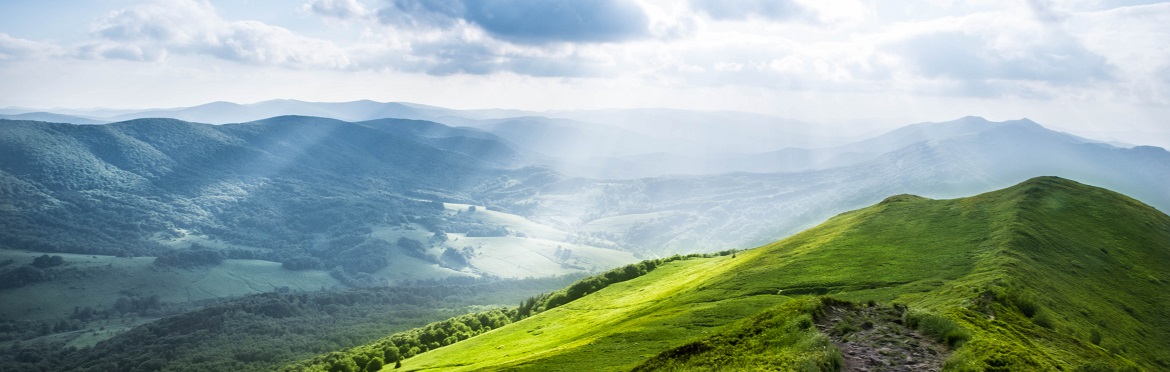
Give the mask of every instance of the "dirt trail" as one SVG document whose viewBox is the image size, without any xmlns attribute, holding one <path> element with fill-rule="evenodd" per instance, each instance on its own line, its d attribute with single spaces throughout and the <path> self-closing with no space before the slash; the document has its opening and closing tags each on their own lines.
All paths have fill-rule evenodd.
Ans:
<svg viewBox="0 0 1170 372">
<path fill-rule="evenodd" d="M 855 308 L 843 307 L 832 307 L 817 325 L 818 329 L 832 339 L 845 358 L 844 372 L 908 371 L 941 371 L 943 362 L 950 353 L 947 348 L 917 331 L 903 326 L 901 311 L 892 307 L 882 306 L 860 306 Z"/>
</svg>

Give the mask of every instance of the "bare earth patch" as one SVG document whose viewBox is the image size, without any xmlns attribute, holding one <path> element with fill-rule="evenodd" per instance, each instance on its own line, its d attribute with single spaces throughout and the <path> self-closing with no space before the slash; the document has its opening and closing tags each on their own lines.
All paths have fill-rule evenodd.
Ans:
<svg viewBox="0 0 1170 372">
<path fill-rule="evenodd" d="M 941 371 L 943 362 L 949 354 L 949 350 L 943 345 L 913 329 L 903 326 L 902 311 L 893 307 L 883 306 L 859 306 L 855 308 L 847 306 L 829 308 L 827 313 L 817 324 L 818 329 L 832 339 L 844 357 L 844 371 L 851 372 L 906 371 Z"/>
</svg>

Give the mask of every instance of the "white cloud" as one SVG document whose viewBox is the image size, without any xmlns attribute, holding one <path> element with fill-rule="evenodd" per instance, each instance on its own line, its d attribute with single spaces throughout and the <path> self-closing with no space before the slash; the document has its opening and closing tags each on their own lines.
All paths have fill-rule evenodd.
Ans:
<svg viewBox="0 0 1170 372">
<path fill-rule="evenodd" d="M 0 60 L 38 59 L 60 54 L 63 49 L 53 44 L 45 43 L 13 37 L 6 33 L 0 33 Z"/>
<path fill-rule="evenodd" d="M 1170 82 L 1166 74 L 1170 69 L 1170 30 L 1166 25 L 1170 23 L 1170 3 L 1119 8 L 1102 11 L 1078 13 L 1069 17 L 1066 22 L 1068 31 L 1077 36 L 1088 49 L 1103 56 L 1115 68 L 1120 83 L 1110 91 L 1120 99 L 1136 101 L 1145 104 L 1170 105 Z"/>
<path fill-rule="evenodd" d="M 341 20 L 347 20 L 369 16 L 370 12 L 363 5 L 355 0 L 316 0 L 301 6 L 303 11 L 323 17 Z"/>
<path fill-rule="evenodd" d="M 351 64 L 345 52 L 330 41 L 301 36 L 287 29 L 255 21 L 229 21 L 220 16 L 212 4 L 204 0 L 179 0 L 175 1 L 154 1 L 111 12 L 95 21 L 92 26 L 92 32 L 96 37 L 94 41 L 78 48 L 81 57 L 158 61 L 171 54 L 206 55 L 249 64 L 274 65 L 301 68 L 344 68 Z"/>
</svg>

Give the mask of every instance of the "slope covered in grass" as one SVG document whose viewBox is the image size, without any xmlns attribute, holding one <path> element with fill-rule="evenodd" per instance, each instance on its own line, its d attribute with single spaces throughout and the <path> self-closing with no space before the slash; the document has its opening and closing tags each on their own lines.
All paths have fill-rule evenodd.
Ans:
<svg viewBox="0 0 1170 372">
<path fill-rule="evenodd" d="M 731 356 L 727 363 L 742 363 L 733 356 L 773 355 L 775 365 L 833 365 L 829 359 L 797 361 L 826 342 L 796 319 L 804 315 L 815 316 L 822 308 L 803 304 L 809 295 L 824 295 L 850 301 L 874 301 L 908 306 L 913 324 L 925 333 L 934 332 L 954 349 L 944 368 L 950 370 L 1098 369 L 1168 369 L 1170 334 L 1166 267 L 1170 267 L 1170 217 L 1120 194 L 1058 178 L 1042 177 L 999 191 L 962 199 L 934 200 L 905 195 L 891 197 L 877 205 L 839 215 L 821 225 L 781 241 L 732 256 L 674 261 L 638 278 L 613 285 L 565 305 L 455 344 L 401 361 L 403 370 L 581 370 L 657 369 L 652 361 L 680 352 L 678 348 L 706 339 L 757 336 L 743 330 L 763 321 L 785 330 L 773 337 L 793 341 L 786 344 L 766 340 L 756 353 L 706 351 L 702 354 Z M 667 369 L 703 368 L 703 357 L 661 366 Z M 716 342 L 714 347 L 737 348 L 738 342 Z"/>
</svg>

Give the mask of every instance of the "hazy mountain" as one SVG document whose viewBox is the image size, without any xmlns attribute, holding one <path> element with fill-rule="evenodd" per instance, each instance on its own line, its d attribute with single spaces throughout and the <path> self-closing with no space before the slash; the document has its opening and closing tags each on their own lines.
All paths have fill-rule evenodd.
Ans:
<svg viewBox="0 0 1170 372">
<path fill-rule="evenodd" d="M 410 105 L 390 102 L 385 103 L 366 100 L 349 102 L 326 103 L 291 100 L 272 100 L 251 104 L 239 104 L 227 102 L 215 102 L 187 108 L 142 111 L 111 117 L 114 122 L 140 118 L 171 118 L 194 122 L 218 124 L 250 122 L 276 116 L 291 115 L 323 117 L 347 121 L 361 121 L 388 118 L 423 119 L 443 116 L 451 110 L 417 105 Z"/>
<path fill-rule="evenodd" d="M 1054 177 L 1041 177 L 1001 190 L 959 199 L 934 200 L 912 195 L 895 195 L 866 208 L 843 213 L 814 228 L 759 248 L 704 257 L 651 260 L 587 278 L 556 292 L 530 298 L 514 309 L 513 322 L 483 334 L 441 326 L 468 316 L 385 337 L 380 341 L 297 364 L 295 368 L 335 369 L 381 356 L 411 370 L 692 370 L 726 369 L 730 366 L 780 370 L 861 370 L 879 366 L 913 370 L 1040 370 L 1160 370 L 1170 366 L 1170 353 L 1162 346 L 1170 341 L 1166 267 L 1170 262 L 1170 217 L 1124 195 Z"/>
<path fill-rule="evenodd" d="M 362 121 L 389 118 L 416 119 L 440 122 L 448 125 L 498 129 L 515 135 L 505 137 L 533 147 L 532 151 L 546 153 L 557 144 L 572 143 L 574 147 L 588 153 L 557 154 L 563 160 L 662 152 L 701 154 L 740 151 L 745 148 L 768 150 L 777 150 L 788 147 L 816 147 L 841 144 L 859 138 L 864 134 L 843 132 L 837 128 L 821 126 L 757 114 L 659 109 L 621 109 L 541 112 L 501 109 L 458 110 L 412 103 L 363 101 L 325 103 L 290 100 L 271 100 L 250 104 L 216 102 L 185 108 L 139 110 L 131 112 L 119 110 L 85 112 L 84 117 L 101 117 L 109 121 L 121 121 L 140 118 L 171 118 L 194 122 L 218 124 L 248 122 L 281 115 L 295 115 L 331 118 L 346 121 Z M 540 133 L 516 133 L 523 128 Z"/>
<path fill-rule="evenodd" d="M 531 218 L 548 223 L 565 225 L 615 241 L 624 242 L 631 249 L 643 249 L 659 254 L 699 250 L 710 251 L 761 244 L 788 235 L 841 212 L 877 202 L 886 195 L 908 193 L 938 197 L 955 197 L 1004 187 L 1038 175 L 1056 175 L 1124 192 L 1160 209 L 1170 211 L 1170 191 L 1162 186 L 1170 176 L 1170 152 L 1156 147 L 1117 148 L 1046 129 L 1028 120 L 989 124 L 981 131 L 954 131 L 949 128 L 979 125 L 977 120 L 966 119 L 956 123 L 941 123 L 944 130 L 922 130 L 923 124 L 910 133 L 934 132 L 952 136 L 917 142 L 884 154 L 867 156 L 868 160 L 834 168 L 800 172 L 761 174 L 738 173 L 703 176 L 668 176 L 618 181 L 608 180 L 568 179 L 548 187 L 537 197 L 540 201 Z M 871 142 L 857 148 L 889 148 L 924 136 L 899 134 L 898 138 Z"/>
<path fill-rule="evenodd" d="M 567 174 L 593 178 L 612 179 L 623 179 L 653 177 L 669 175 L 708 175 L 735 172 L 771 173 L 820 170 L 857 164 L 916 143 L 926 141 L 935 141 L 976 134 L 1005 127 L 1037 125 L 1028 119 L 1000 122 L 993 122 L 977 117 L 967 117 L 953 121 L 937 123 L 922 123 L 910 125 L 867 139 L 837 146 L 818 148 L 791 148 L 759 153 L 731 153 L 697 154 L 667 151 L 623 156 L 598 156 L 584 161 L 554 163 L 553 167 Z M 1099 142 L 1057 132 L 1072 142 L 1091 143 Z"/>
<path fill-rule="evenodd" d="M 2 170 L 22 199 L 52 201 L 41 188 L 64 190 L 131 190 L 149 195 L 159 189 L 188 192 L 184 197 L 200 197 L 203 189 L 278 197 L 274 194 L 297 193 L 299 198 L 316 197 L 307 190 L 387 190 L 401 198 L 418 197 L 482 205 L 491 204 L 572 234 L 581 234 L 597 244 L 652 254 L 705 251 L 758 244 L 788 235 L 840 212 L 875 202 L 887 194 L 912 193 L 938 197 L 951 197 L 1003 187 L 1037 175 L 1057 175 L 1119 190 L 1164 210 L 1170 208 L 1170 192 L 1158 186 L 1170 177 L 1170 153 L 1156 147 L 1119 148 L 1052 131 L 1027 120 L 993 123 L 974 117 L 951 122 L 918 124 L 863 141 L 804 152 L 789 150 L 765 154 L 777 160 L 753 162 L 784 169 L 805 162 L 818 165 L 812 169 L 789 169 L 781 173 L 743 173 L 608 180 L 567 177 L 536 168 L 501 171 L 550 160 L 538 152 L 572 152 L 568 137 L 602 142 L 618 133 L 632 141 L 612 143 L 615 147 L 655 141 L 633 132 L 615 132 L 582 122 L 536 118 L 497 120 L 477 128 L 455 128 L 431 122 L 391 119 L 351 123 L 324 118 L 280 117 L 247 124 L 216 127 L 169 121 L 120 123 L 109 130 L 54 126 L 50 133 L 29 124 L 16 126 L 35 134 L 9 138 Z M 639 155 L 635 161 L 590 164 L 619 171 L 634 167 L 670 169 L 657 155 Z M 304 190 L 277 187 L 260 181 L 276 177 L 306 185 Z M 250 212 L 255 206 L 228 204 L 221 211 Z M 284 231 L 292 221 L 264 223 L 275 231 Z M 175 209 L 173 203 L 147 201 L 158 208 Z M 193 212 L 204 222 L 208 211 L 199 208 Z M 308 245 L 303 237 L 290 245 Z M 255 192 L 249 188 L 261 184 L 268 185 Z M 300 234 L 279 233 L 288 239 Z"/>
<path fill-rule="evenodd" d="M 762 151 L 769 151 L 792 147 L 810 148 L 841 144 L 851 140 L 859 140 L 862 134 L 843 132 L 838 128 L 757 114 L 737 112 L 718 112 L 665 109 L 611 109 L 607 110 L 555 111 L 543 114 L 550 117 L 564 118 L 593 123 L 601 123 L 640 133 L 663 141 L 694 144 L 689 153 L 741 152 L 745 149 L 758 149 Z"/>
<path fill-rule="evenodd" d="M 217 126 L 166 119 L 141 119 L 99 126 L 84 126 L 25 121 L 4 121 L 0 128 L 0 194 L 4 201 L 0 213 L 0 246 L 48 252 L 155 256 L 193 243 L 220 248 L 230 258 L 257 258 L 284 263 L 303 258 L 321 270 L 339 266 L 352 274 L 377 272 L 400 259 L 431 267 L 443 252 L 443 241 L 417 247 L 395 247 L 400 236 L 425 241 L 437 232 L 502 238 L 529 229 L 512 222 L 512 233 L 499 223 L 510 208 L 525 209 L 506 193 L 532 194 L 523 183 L 529 178 L 544 179 L 545 170 L 512 169 L 522 158 L 509 144 L 488 133 L 427 122 L 394 119 L 353 123 L 316 117 L 282 116 L 249 123 Z M 546 260 L 560 271 L 585 270 L 593 259 L 618 263 L 632 259 L 628 254 L 578 246 L 577 266 Z M 492 206 L 479 217 L 454 216 L 439 201 Z M 548 241 L 537 245 L 543 247 L 565 237 L 548 231 L 535 235 Z M 500 276 L 524 273 L 494 270 L 484 261 L 485 270 Z M 435 274 L 466 275 L 435 266 Z M 479 250 L 493 241 L 477 238 Z M 509 191 L 500 191 L 496 184 L 512 185 Z M 391 276 L 416 274 L 389 272 Z"/>
<path fill-rule="evenodd" d="M 29 112 L 24 113 L 5 115 L 0 115 L 0 119 L 9 120 L 21 120 L 38 121 L 58 123 L 83 124 L 104 124 L 109 122 L 107 121 L 97 120 L 83 117 L 45 112 Z"/>
<path fill-rule="evenodd" d="M 677 149 L 676 144 L 662 142 L 651 136 L 609 125 L 582 122 L 566 119 L 556 119 L 541 117 L 520 117 L 514 118 L 487 120 L 479 123 L 474 127 L 490 132 L 507 140 L 524 149 L 563 161 L 618 155 L 624 155 Z"/>
<path fill-rule="evenodd" d="M 375 120 L 358 122 L 357 124 L 394 134 L 410 137 L 437 148 L 461 153 L 485 162 L 493 166 L 507 168 L 527 165 L 530 161 L 531 155 L 519 149 L 507 140 L 492 133 L 477 129 L 464 127 L 453 127 L 429 121 L 402 119 L 379 119 Z"/>
</svg>

